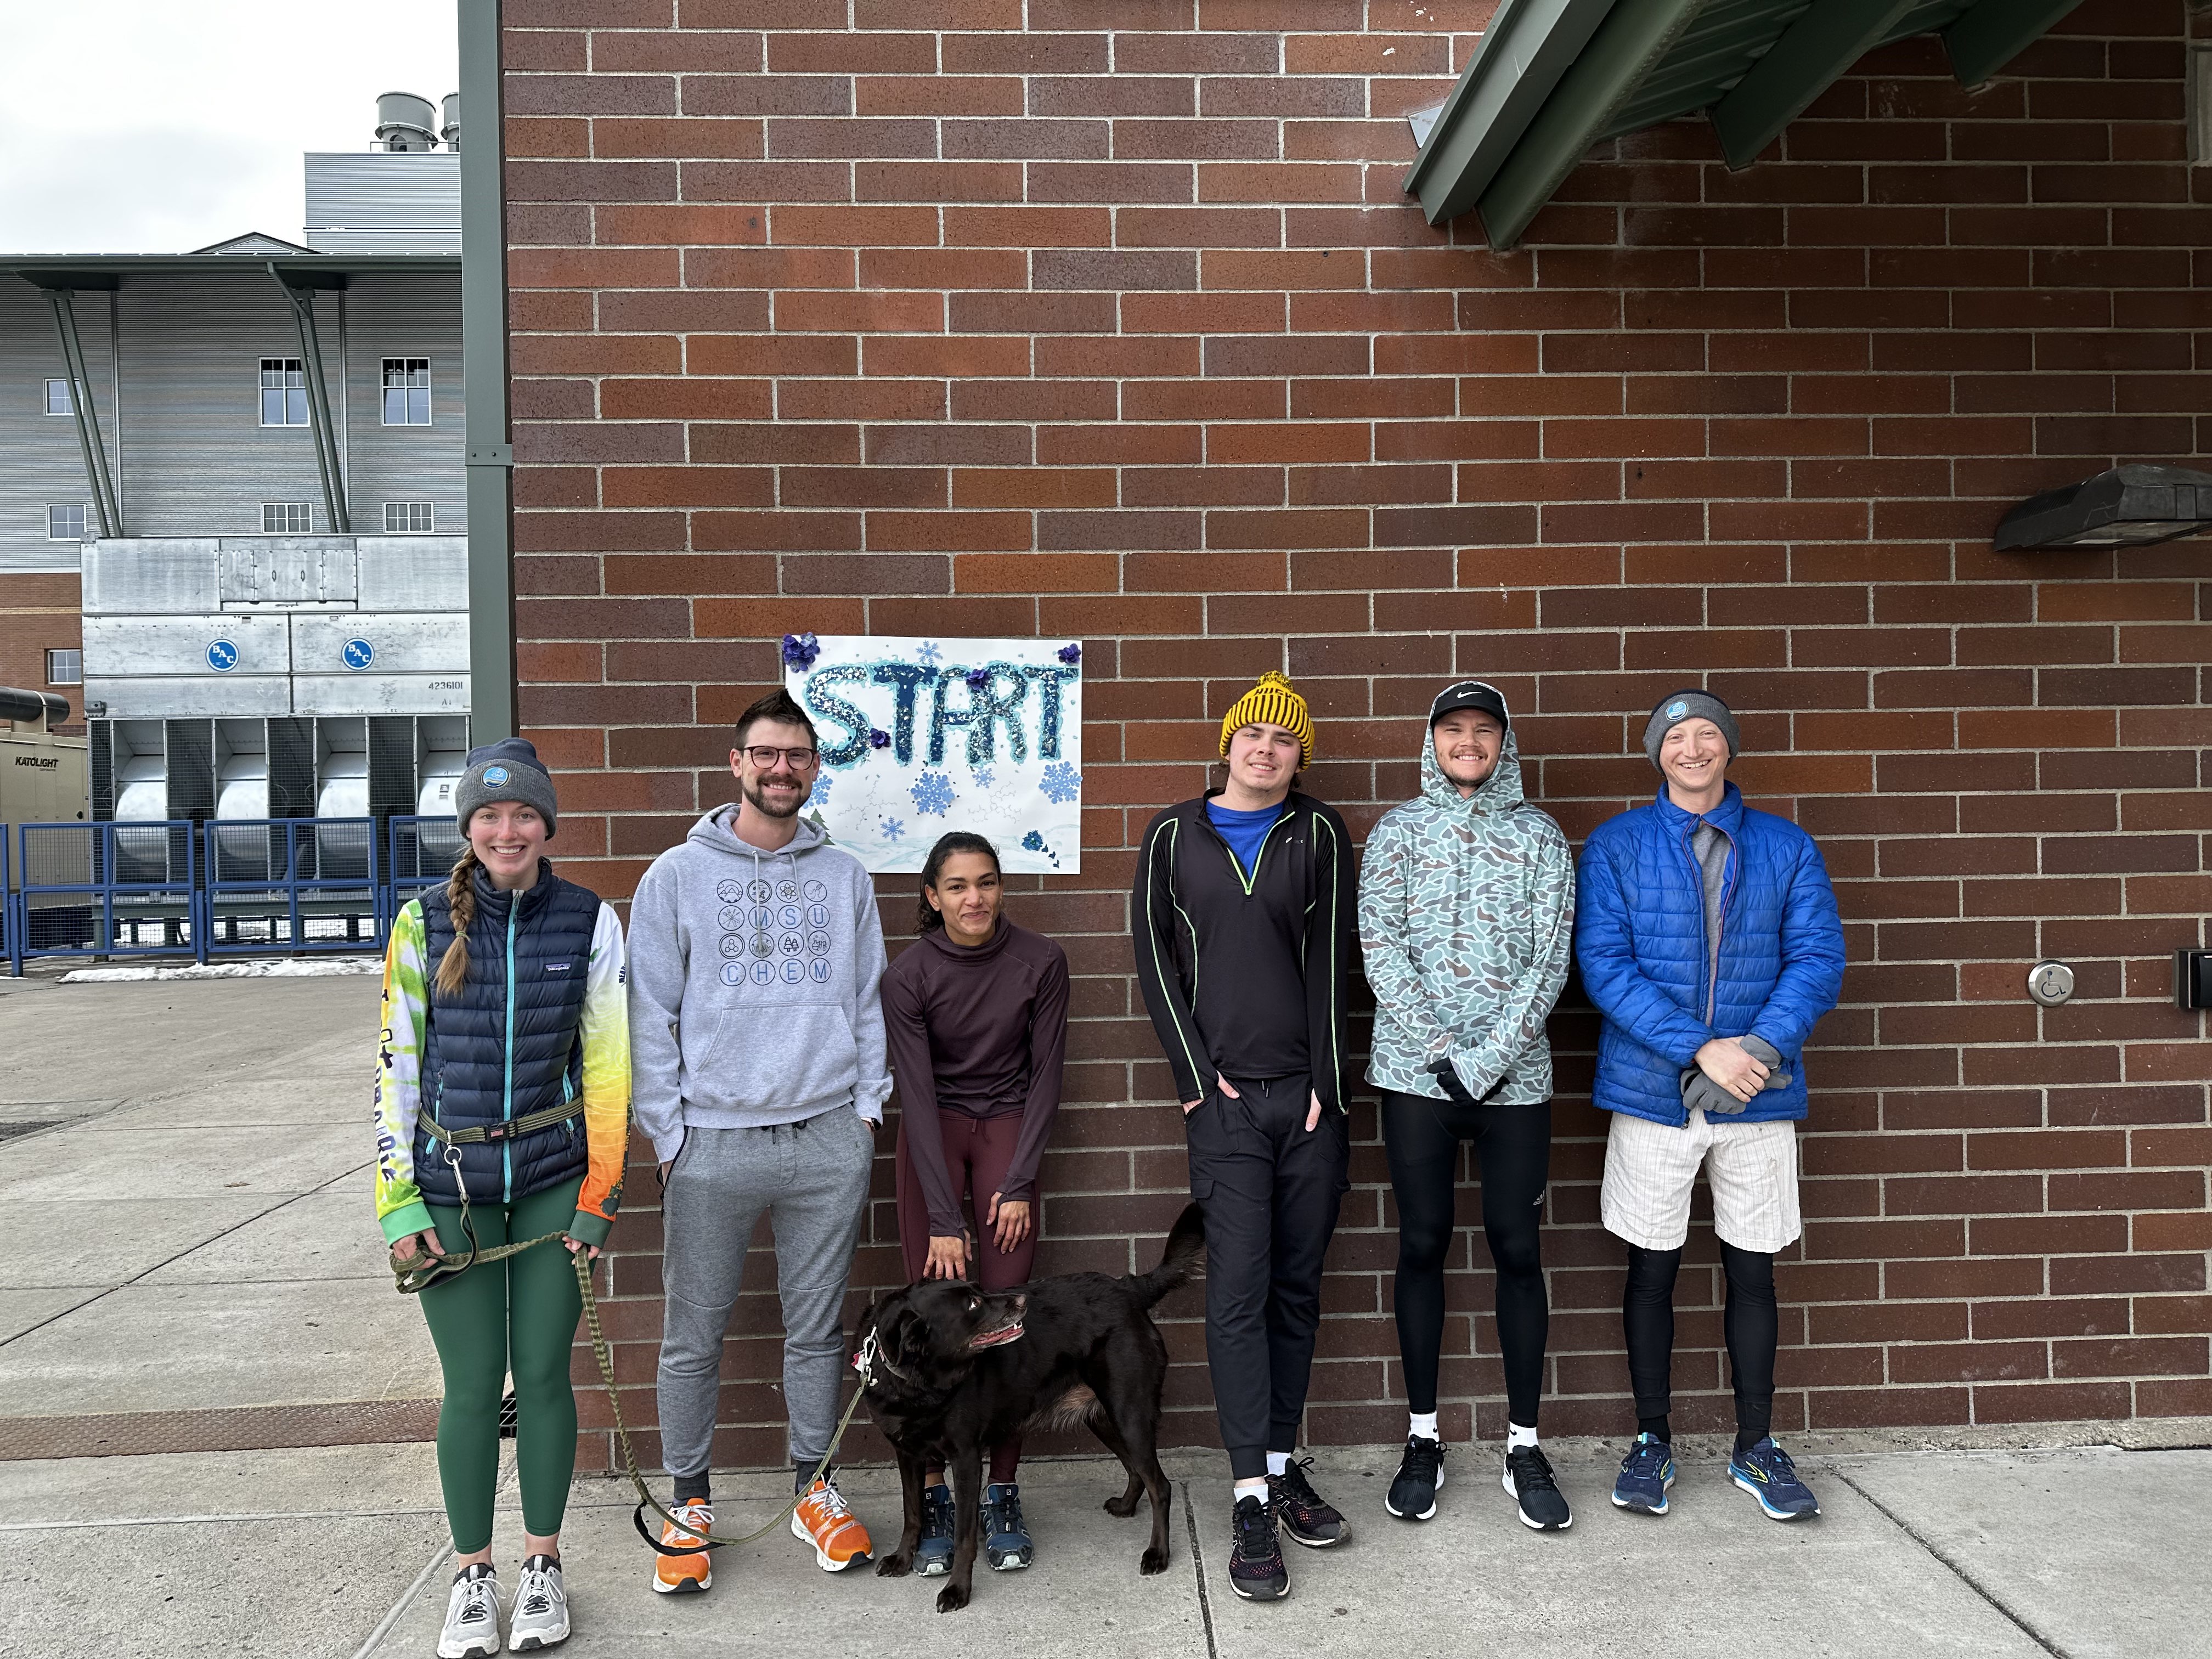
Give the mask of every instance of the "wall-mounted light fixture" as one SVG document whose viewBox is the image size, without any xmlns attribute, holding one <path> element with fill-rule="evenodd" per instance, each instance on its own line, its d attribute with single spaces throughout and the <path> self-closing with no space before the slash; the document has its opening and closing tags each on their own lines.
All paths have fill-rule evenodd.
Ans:
<svg viewBox="0 0 2212 1659">
<path fill-rule="evenodd" d="M 2081 483 L 2033 496 L 2013 507 L 1998 525 L 1993 542 L 1996 550 L 2149 544 L 2212 531 L 2212 474 L 2166 465 L 2129 465 L 2108 470 Z"/>
</svg>

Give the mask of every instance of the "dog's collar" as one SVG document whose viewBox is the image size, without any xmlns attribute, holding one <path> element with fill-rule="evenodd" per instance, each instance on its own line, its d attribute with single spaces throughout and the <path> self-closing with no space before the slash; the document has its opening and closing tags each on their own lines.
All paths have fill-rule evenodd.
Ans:
<svg viewBox="0 0 2212 1659">
<path fill-rule="evenodd" d="M 880 1351 L 878 1340 L 878 1333 L 872 1329 L 865 1339 L 859 1352 L 854 1356 L 852 1365 L 859 1375 L 864 1390 L 874 1385 L 873 1369 L 879 1367 L 891 1376 L 911 1386 L 915 1386 L 915 1379 L 902 1371 Z"/>
</svg>

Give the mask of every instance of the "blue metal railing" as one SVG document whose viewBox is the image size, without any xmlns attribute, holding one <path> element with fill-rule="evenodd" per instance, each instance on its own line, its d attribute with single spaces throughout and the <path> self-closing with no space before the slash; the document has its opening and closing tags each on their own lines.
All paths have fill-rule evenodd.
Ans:
<svg viewBox="0 0 2212 1659">
<path fill-rule="evenodd" d="M 19 974 L 22 960 L 32 956 L 143 956 L 190 953 L 204 961 L 193 823 L 186 822 L 108 823 L 100 822 L 17 825 L 13 915 L 9 934 L 10 965 Z"/>
<path fill-rule="evenodd" d="M 408 902 L 443 884 L 465 842 L 451 817 L 394 817 L 388 821 L 388 855 L 385 863 L 386 925 L 387 929 Z"/>
<path fill-rule="evenodd" d="M 378 836 L 373 818 L 217 820 L 200 824 L 203 850 L 199 904 L 206 938 L 200 959 L 216 955 L 374 950 L 384 939 L 386 919 L 379 873 Z"/>
</svg>

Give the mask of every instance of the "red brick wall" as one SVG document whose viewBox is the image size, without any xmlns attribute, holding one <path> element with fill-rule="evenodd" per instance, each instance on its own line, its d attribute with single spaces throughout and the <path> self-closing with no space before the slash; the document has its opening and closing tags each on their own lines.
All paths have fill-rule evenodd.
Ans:
<svg viewBox="0 0 2212 1659">
<path fill-rule="evenodd" d="M 81 685 L 50 686 L 46 679 L 47 650 L 81 647 L 80 579 L 73 574 L 0 574 L 0 686 L 52 692 L 67 698 L 71 708 L 69 720 L 54 722 L 54 730 L 82 734 L 84 729 Z"/>
<path fill-rule="evenodd" d="M 1309 781 L 1361 829 L 1414 788 L 1419 710 L 1444 678 L 1480 672 L 1512 695 L 1534 793 L 1576 837 L 1653 787 L 1636 739 L 1656 696 L 1702 682 L 1743 711 L 1745 791 L 1819 834 L 1839 887 L 1854 969 L 1812 1055 L 1804 1243 L 1787 1255 L 1780 1425 L 1948 1424 L 2208 1413 L 2207 1050 L 2200 1022 L 2166 1004 L 2167 957 L 2212 910 L 2202 547 L 1996 556 L 1988 534 L 2011 501 L 2113 463 L 2199 453 L 2207 212 L 2184 155 L 2182 0 L 2094 0 L 1985 90 L 1961 91 L 1927 38 L 1869 57 L 1748 172 L 1726 172 L 1707 127 L 1687 122 L 1601 147 L 1511 256 L 1425 223 L 1399 189 L 1413 148 L 1402 113 L 1442 97 L 1492 7 L 1457 0 L 506 0 L 520 644 L 526 725 L 562 767 L 568 870 L 618 895 L 702 806 L 726 798 L 725 721 L 775 676 L 784 630 L 1082 635 L 1087 681 L 1085 873 L 1018 884 L 1018 914 L 1066 941 L 1078 974 L 1068 1097 L 1046 1174 L 1047 1267 L 1143 1265 L 1184 1195 L 1171 1088 L 1130 978 L 1124 884 L 1149 814 L 1205 784 L 1218 712 L 1262 668 L 1285 668 L 1315 703 L 1322 756 Z M 1559 1432 L 1623 1429 L 1620 1245 L 1595 1224 L 1603 1124 L 1585 1103 L 1595 1018 L 1573 994 L 1554 1022 L 1563 1089 L 1546 1250 L 1555 1305 L 1547 1423 Z M 1372 1104 L 1362 1103 L 1312 1397 L 1316 1439 L 1375 1442 L 1403 1432 L 1391 1304 L 1392 1215 Z M 1468 1237 L 1457 1254 L 1444 1389 L 1451 1433 L 1503 1425 L 1485 1247 Z M 781 1458 L 771 1276 L 758 1258 L 726 1368 L 725 1459 Z M 611 1275 L 633 1418 L 650 1420 L 659 1236 L 643 1171 Z M 1726 1421 L 1712 1238 L 1698 1231 L 1682 1295 L 1680 1421 Z M 1212 1437 L 1190 1295 L 1174 1304 L 1173 1436 Z M 2045 954 L 2076 965 L 2076 1001 L 2043 1013 L 2024 998 L 2025 967 Z M 886 1170 L 857 1282 L 896 1276 Z"/>
</svg>

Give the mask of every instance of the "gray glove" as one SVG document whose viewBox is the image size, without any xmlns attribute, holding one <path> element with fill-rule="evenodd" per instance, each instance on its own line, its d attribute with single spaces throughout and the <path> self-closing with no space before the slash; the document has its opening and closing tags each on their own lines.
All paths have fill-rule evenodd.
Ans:
<svg viewBox="0 0 2212 1659">
<path fill-rule="evenodd" d="M 1749 1103 L 1736 1098 L 1694 1065 L 1681 1070 L 1680 1090 L 1686 1110 L 1704 1109 L 1709 1116 L 1741 1114 Z M 1778 1051 L 1765 1040 L 1753 1034 L 1737 1039 L 1747 1052 L 1769 1068 L 1769 1073 L 1761 1091 L 1787 1087 L 1793 1081 Z"/>
</svg>

